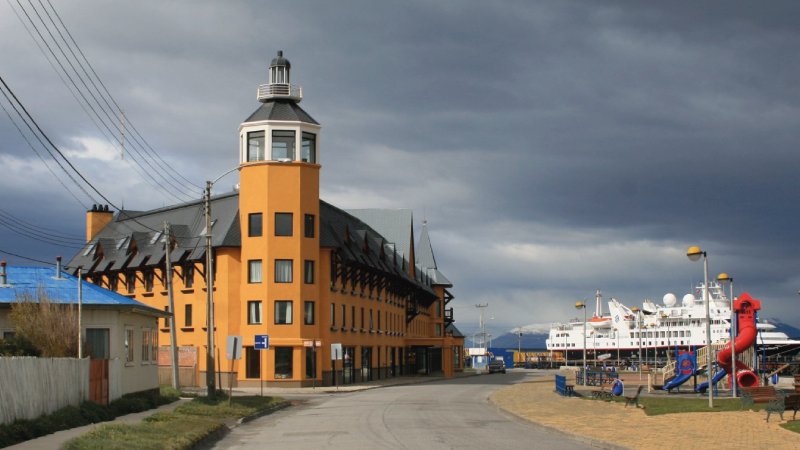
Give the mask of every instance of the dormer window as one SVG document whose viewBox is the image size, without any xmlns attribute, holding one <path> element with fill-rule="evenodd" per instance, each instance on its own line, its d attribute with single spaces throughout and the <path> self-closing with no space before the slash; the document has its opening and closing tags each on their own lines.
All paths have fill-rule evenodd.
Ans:
<svg viewBox="0 0 800 450">
<path fill-rule="evenodd" d="M 272 130 L 272 150 L 271 159 L 277 161 L 293 161 L 295 158 L 295 132 L 290 130 Z"/>
<path fill-rule="evenodd" d="M 265 135 L 264 131 L 247 132 L 247 161 L 261 161 L 265 159 Z"/>
</svg>

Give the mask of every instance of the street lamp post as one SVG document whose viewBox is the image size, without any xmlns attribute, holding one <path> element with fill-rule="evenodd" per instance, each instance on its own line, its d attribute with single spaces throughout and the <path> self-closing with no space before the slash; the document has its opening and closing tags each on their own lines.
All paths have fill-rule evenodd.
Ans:
<svg viewBox="0 0 800 450">
<path fill-rule="evenodd" d="M 713 371 L 710 322 L 710 317 L 708 267 L 707 253 L 697 246 L 692 246 L 687 251 L 687 257 L 694 262 L 698 261 L 701 257 L 703 258 L 704 278 L 704 284 L 703 295 L 705 306 L 706 335 L 707 351 L 707 363 L 708 389 L 709 407 L 713 409 L 713 404 L 712 371 Z"/>
<path fill-rule="evenodd" d="M 214 184 L 222 178 L 240 167 L 238 166 L 228 170 L 212 181 L 207 181 L 204 193 L 204 208 L 206 232 L 205 236 L 206 240 L 206 264 L 205 271 L 207 291 L 207 303 L 206 307 L 207 315 L 207 339 L 206 372 L 207 394 L 209 398 L 215 398 L 216 394 L 215 371 L 215 328 L 213 295 L 214 285 L 213 267 L 214 261 L 212 251 L 212 230 L 211 207 L 211 191 Z"/>
<path fill-rule="evenodd" d="M 639 335 L 638 343 L 639 348 L 638 352 L 639 360 L 638 368 L 639 374 L 639 379 L 642 380 L 642 323 L 641 312 L 640 308 L 635 306 L 631 308 L 631 311 L 637 314 L 637 319 L 638 337 Z"/>
<path fill-rule="evenodd" d="M 735 340 L 737 336 L 737 318 L 736 313 L 734 310 L 734 300 L 733 277 L 726 273 L 720 273 L 717 278 L 720 283 L 729 282 L 730 284 L 730 306 L 731 314 L 730 318 L 731 350 L 731 381 L 732 397 L 737 398 L 737 386 L 738 382 L 737 377 L 737 362 L 735 346 Z"/>
<path fill-rule="evenodd" d="M 585 387 L 587 378 L 586 347 L 587 342 L 586 339 L 586 303 L 578 301 L 580 302 L 576 302 L 575 307 L 578 309 L 583 309 L 584 314 L 583 329 L 583 366 L 582 370 L 583 376 L 583 384 Z"/>
</svg>

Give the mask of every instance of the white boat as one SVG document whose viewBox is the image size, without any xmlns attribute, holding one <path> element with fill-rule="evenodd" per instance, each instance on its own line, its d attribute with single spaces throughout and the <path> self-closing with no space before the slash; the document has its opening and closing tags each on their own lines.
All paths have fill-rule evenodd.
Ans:
<svg viewBox="0 0 800 450">
<path fill-rule="evenodd" d="M 690 293 L 683 296 L 680 303 L 674 293 L 665 294 L 660 305 L 647 298 L 636 311 L 612 297 L 608 302 L 608 315 L 603 312 L 602 295 L 599 289 L 596 294 L 596 308 L 592 318 L 585 321 L 576 318 L 567 323 L 552 324 L 546 344 L 546 349 L 556 352 L 566 352 L 568 361 L 579 361 L 582 357 L 584 342 L 584 328 L 588 359 L 600 359 L 599 355 L 611 353 L 612 358 L 620 361 L 638 357 L 640 348 L 645 360 L 666 362 L 668 350 L 687 349 L 707 346 L 704 294 L 704 287 L 701 283 L 694 294 Z M 711 282 L 708 289 L 711 336 L 711 343 L 724 343 L 730 341 L 731 303 L 719 283 Z M 777 356 L 784 360 L 789 359 L 800 350 L 800 341 L 791 339 L 772 324 L 759 320 L 757 325 L 758 333 L 756 344 L 760 355 Z"/>
</svg>

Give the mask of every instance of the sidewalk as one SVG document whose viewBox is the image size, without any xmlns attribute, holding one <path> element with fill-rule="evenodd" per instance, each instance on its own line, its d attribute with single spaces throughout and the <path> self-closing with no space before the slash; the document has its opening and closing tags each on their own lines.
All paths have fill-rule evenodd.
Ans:
<svg viewBox="0 0 800 450">
<path fill-rule="evenodd" d="M 17 444 L 6 448 L 10 450 L 24 449 L 29 450 L 51 450 L 59 448 L 71 439 L 91 431 L 100 426 L 105 424 L 136 423 L 149 416 L 158 412 L 170 412 L 183 403 L 190 400 L 185 399 L 180 399 L 178 401 L 149 410 L 118 417 L 112 421 L 102 422 L 61 431 Z"/>
</svg>

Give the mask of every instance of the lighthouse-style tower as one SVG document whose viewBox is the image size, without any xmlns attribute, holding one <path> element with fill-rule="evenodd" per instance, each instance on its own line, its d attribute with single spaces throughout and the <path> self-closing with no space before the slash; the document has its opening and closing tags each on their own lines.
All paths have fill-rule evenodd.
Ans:
<svg viewBox="0 0 800 450">
<path fill-rule="evenodd" d="M 269 83 L 259 86 L 257 97 L 262 105 L 240 125 L 240 169 L 239 216 L 241 227 L 241 331 L 244 335 L 265 334 L 270 335 L 270 346 L 263 369 L 270 374 L 276 369 L 273 365 L 291 358 L 296 368 L 301 368 L 303 340 L 319 336 L 319 235 L 319 141 L 320 125 L 298 105 L 302 98 L 302 88 L 290 83 L 291 65 L 280 50 L 269 66 Z"/>
</svg>

